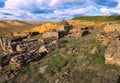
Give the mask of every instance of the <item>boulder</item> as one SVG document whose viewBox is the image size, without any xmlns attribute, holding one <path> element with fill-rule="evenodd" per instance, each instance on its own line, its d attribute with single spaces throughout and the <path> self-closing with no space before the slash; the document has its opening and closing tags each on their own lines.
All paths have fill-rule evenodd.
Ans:
<svg viewBox="0 0 120 83">
<path fill-rule="evenodd" d="M 116 39 L 112 40 L 105 52 L 105 63 L 108 64 L 115 64 L 120 66 L 120 38 L 114 38 Z"/>
<path fill-rule="evenodd" d="M 99 48 L 96 46 L 95 47 L 94 46 L 90 52 L 90 54 L 95 54 L 99 52 Z"/>
<path fill-rule="evenodd" d="M 45 66 L 39 68 L 39 72 L 43 74 L 48 66 L 49 65 L 45 65 Z"/>
<path fill-rule="evenodd" d="M 47 48 L 45 46 L 41 46 L 39 49 L 39 53 L 41 53 L 48 52 Z"/>
</svg>

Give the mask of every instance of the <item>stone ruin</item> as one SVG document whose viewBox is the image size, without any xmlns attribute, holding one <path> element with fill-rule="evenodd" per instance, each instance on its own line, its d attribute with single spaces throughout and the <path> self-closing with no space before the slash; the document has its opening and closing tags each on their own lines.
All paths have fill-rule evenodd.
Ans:
<svg viewBox="0 0 120 83">
<path fill-rule="evenodd" d="M 2 57 L 0 61 L 1 66 L 4 66 L 12 63 L 16 63 L 18 67 L 18 63 L 20 67 L 21 65 L 22 67 L 22 65 L 27 63 L 31 61 L 36 59 L 42 55 L 42 54 L 47 52 L 47 49 L 44 44 L 44 40 L 42 39 L 31 39 L 24 37 L 18 37 L 16 38 L 17 37 L 9 39 L 3 38 L 1 38 L 1 46 L 5 54 Z M 5 43 L 4 41 L 5 39 Z"/>
<path fill-rule="evenodd" d="M 68 34 L 71 27 L 71 25 L 69 25 L 67 21 L 63 20 L 64 21 L 59 22 L 57 27 L 55 29 L 48 31 L 47 30 L 44 34 L 43 32 L 43 38 L 48 38 L 52 37 L 61 38 Z"/>
<path fill-rule="evenodd" d="M 31 36 L 38 35 L 40 33 L 36 31 L 32 32 L 28 32 L 26 31 L 24 32 L 14 32 L 13 31 L 12 36 L 16 37 L 21 36 Z"/>
<path fill-rule="evenodd" d="M 89 27 L 76 27 L 70 30 L 70 32 L 71 36 L 76 37 L 82 37 L 88 34 L 89 34 Z"/>
<path fill-rule="evenodd" d="M 20 67 L 25 65 L 33 61 L 39 60 L 40 59 L 44 57 L 47 53 L 47 52 L 57 45 L 59 43 L 59 39 L 65 35 L 68 34 L 69 31 L 70 30 L 65 28 L 69 28 L 70 25 L 60 25 L 64 27 L 58 29 L 43 33 L 43 38 L 39 39 L 32 39 L 32 38 L 28 36 L 24 36 L 9 38 L 0 37 L 0 44 L 2 48 L 3 52 L 4 50 L 4 55 L 2 56 L 0 60 L 0 64 L 1 66 L 5 66 L 10 64 L 16 66 L 16 67 Z M 60 35 L 61 33 L 62 35 L 62 36 Z M 67 24 L 66 22 L 65 24 Z"/>
<path fill-rule="evenodd" d="M 119 36 L 119 32 L 111 32 L 107 33 L 105 32 L 101 32 L 96 35 L 96 40 L 100 41 L 102 45 L 106 45 L 112 40 L 118 36 Z"/>
<path fill-rule="evenodd" d="M 116 64 L 116 65 L 120 66 L 120 36 L 117 37 L 111 41 L 111 42 L 108 46 L 105 52 L 105 63 L 108 64 Z"/>
</svg>

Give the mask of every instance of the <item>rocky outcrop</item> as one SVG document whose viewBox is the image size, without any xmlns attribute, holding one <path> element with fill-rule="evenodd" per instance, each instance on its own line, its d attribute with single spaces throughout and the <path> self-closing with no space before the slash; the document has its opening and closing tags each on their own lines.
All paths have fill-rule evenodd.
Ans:
<svg viewBox="0 0 120 83">
<path fill-rule="evenodd" d="M 60 38 L 61 38 L 68 34 L 69 32 L 69 30 L 70 26 L 66 23 L 61 23 L 64 25 L 57 27 L 60 29 L 56 29 L 43 33 L 43 38 L 39 39 L 34 39 L 30 36 L 29 35 L 25 36 L 20 36 L 9 38 L 1 37 L 0 40 L 0 44 L 4 52 L 4 53 L 0 58 L 0 63 L 1 69 L 7 66 L 7 67 L 11 66 L 15 68 L 22 68 L 22 66 L 24 66 L 30 63 L 31 62 L 36 61 L 42 59 L 45 55 L 46 57 L 47 53 L 60 43 L 61 43 Z M 41 73 L 44 72 L 44 68 L 42 68 L 40 69 Z M 0 76 L 3 77 L 4 77 L 4 75 Z M 8 76 L 8 74 L 4 74 L 6 75 Z M 10 78 L 6 78 L 8 79 Z"/>
<path fill-rule="evenodd" d="M 17 77 L 15 76 L 19 73 L 19 69 L 15 70 L 9 70 L 0 72 L 0 82 L 3 83 L 6 81 L 4 80 L 10 80 L 12 78 Z"/>
<path fill-rule="evenodd" d="M 53 47 L 57 46 L 58 42 L 59 44 L 59 39 L 65 35 L 68 34 L 69 30 L 69 29 L 68 25 L 69 26 L 66 22 L 64 23 L 65 22 L 61 23 L 64 24 L 61 28 L 60 26 L 59 29 L 52 30 L 47 32 L 43 33 L 43 38 L 41 39 L 32 39 L 32 38 L 28 36 L 24 36 L 9 38 L 5 38 L 1 37 L 0 40 L 1 45 L 3 50 L 5 53 L 5 55 L 1 57 L 0 61 L 0 65 L 3 66 L 11 64 L 15 66 L 20 67 L 25 65 L 35 60 L 40 59 L 46 55 L 48 51 L 52 49 Z"/>
<path fill-rule="evenodd" d="M 116 38 L 113 40 L 111 42 L 105 52 L 105 63 L 108 64 L 115 64 L 120 66 L 120 38 L 118 38 L 120 37 Z"/>
<path fill-rule="evenodd" d="M 43 34 L 43 38 L 48 38 L 52 37 L 61 38 L 68 34 L 71 27 L 68 23 L 69 22 L 62 20 L 64 21 L 59 22 L 57 27 L 54 29 L 47 31 L 44 33 Z"/>
<path fill-rule="evenodd" d="M 104 31 L 107 32 L 120 31 L 120 27 L 119 29 L 120 25 L 120 24 L 114 23 L 109 23 L 104 27 Z"/>
<path fill-rule="evenodd" d="M 27 36 L 24 36 L 20 37 L 16 37 L 10 38 L 0 37 L 0 44 L 2 48 L 2 49 L 4 52 L 5 53 L 11 53 L 16 51 L 16 46 L 15 42 L 20 42 L 27 38 Z"/>
<path fill-rule="evenodd" d="M 103 45 L 106 45 L 112 40 L 119 36 L 119 32 L 113 31 L 115 32 L 108 32 L 110 33 L 102 32 L 98 33 L 96 36 L 96 40 L 100 41 Z"/>
<path fill-rule="evenodd" d="M 24 36 L 33 36 L 39 34 L 39 32 L 33 31 L 29 32 L 25 31 L 27 32 L 14 32 L 13 31 L 12 36 L 16 37 L 21 36 L 21 37 Z"/>
<path fill-rule="evenodd" d="M 8 48 L 10 49 L 4 49 L 7 53 L 2 57 L 0 61 L 0 65 L 3 66 L 10 64 L 16 64 L 18 66 L 22 66 L 36 59 L 39 59 L 40 56 L 40 58 L 44 56 L 45 56 L 46 52 L 47 54 L 47 44 L 48 44 L 51 42 L 47 41 L 49 43 L 46 43 L 46 45 L 44 44 L 45 38 L 44 40 L 42 39 L 27 39 L 26 37 L 26 39 L 19 37 L 21 38 L 14 38 L 9 41 L 11 41 L 10 44 L 5 45 L 6 48 Z M 10 52 L 7 52 L 8 50 Z M 10 46 L 11 48 L 9 48 Z M 11 50 L 13 51 L 10 51 Z"/>
<path fill-rule="evenodd" d="M 81 37 L 86 35 L 90 33 L 89 30 L 89 28 L 87 27 L 77 27 L 70 30 L 70 32 L 71 36 L 76 37 Z"/>
</svg>

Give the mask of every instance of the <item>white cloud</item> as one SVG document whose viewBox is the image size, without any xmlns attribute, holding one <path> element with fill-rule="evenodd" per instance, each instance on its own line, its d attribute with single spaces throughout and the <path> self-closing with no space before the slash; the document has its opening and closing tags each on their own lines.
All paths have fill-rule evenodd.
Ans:
<svg viewBox="0 0 120 83">
<path fill-rule="evenodd" d="M 111 13 L 115 13 L 120 14 L 120 0 L 117 6 L 118 7 L 110 8 L 104 7 L 100 8 L 100 11 L 105 15 L 110 15 Z"/>
<path fill-rule="evenodd" d="M 5 7 L 0 9 L 0 18 L 6 18 L 23 19 L 39 20 L 43 20 L 60 19 L 70 19 L 74 17 L 72 16 L 79 15 L 95 15 L 100 14 L 100 15 L 102 14 L 107 15 L 112 13 L 110 12 L 115 13 L 119 13 L 120 11 L 120 0 L 118 6 L 114 8 L 110 8 L 99 6 L 93 1 L 95 0 L 7 0 L 5 3 Z M 5 15 L 2 13 L 9 13 L 13 15 Z M 45 10 L 50 10 L 50 12 L 48 11 L 49 12 L 44 12 L 44 10 L 47 11 Z M 37 11 L 35 14 L 34 11 Z M 118 1 L 118 0 L 115 0 L 117 1 Z"/>
</svg>

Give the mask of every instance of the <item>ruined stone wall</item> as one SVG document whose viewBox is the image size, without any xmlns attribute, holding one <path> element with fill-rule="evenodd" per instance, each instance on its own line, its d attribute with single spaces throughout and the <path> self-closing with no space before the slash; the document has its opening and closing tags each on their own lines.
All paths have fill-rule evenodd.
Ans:
<svg viewBox="0 0 120 83">
<path fill-rule="evenodd" d="M 108 64 L 115 64 L 120 66 L 120 38 L 115 38 L 117 39 L 112 40 L 105 52 L 105 63 Z"/>
</svg>

